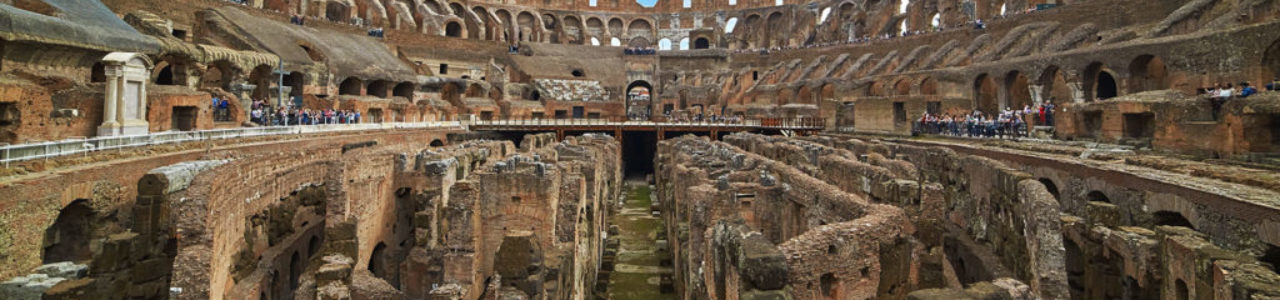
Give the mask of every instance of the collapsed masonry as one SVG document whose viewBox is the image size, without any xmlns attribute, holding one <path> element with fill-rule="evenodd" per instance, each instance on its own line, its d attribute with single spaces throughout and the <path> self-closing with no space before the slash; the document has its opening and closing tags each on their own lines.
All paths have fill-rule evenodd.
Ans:
<svg viewBox="0 0 1280 300">
<path fill-rule="evenodd" d="M 948 149 L 827 137 L 787 138 L 734 133 L 719 143 L 689 136 L 660 142 L 655 179 L 675 258 L 676 289 L 683 298 L 752 299 L 1146 299 L 1196 296 L 1219 299 L 1280 296 L 1280 277 L 1246 249 L 1224 249 L 1209 241 L 1211 237 L 1188 228 L 1159 223 L 1125 224 L 1114 204 L 1089 203 L 1084 219 L 1060 208 L 1056 186 L 1051 190 L 1028 173 L 992 159 L 961 154 Z"/>
<path fill-rule="evenodd" d="M 544 299 L 587 298 L 596 283 L 608 202 L 619 194 L 621 178 L 618 142 L 611 136 L 587 135 L 556 142 L 554 134 L 528 135 L 519 149 L 510 141 L 471 141 L 447 147 L 428 147 L 426 142 L 395 143 L 363 142 L 317 151 L 288 152 L 227 160 L 186 162 L 154 170 L 141 180 L 133 227 L 114 235 L 85 253 L 97 253 L 76 262 L 87 264 L 87 277 L 84 267 L 61 262 L 5 284 L 5 291 L 25 298 L 72 299 L 93 295 L 105 299 Z"/>
</svg>

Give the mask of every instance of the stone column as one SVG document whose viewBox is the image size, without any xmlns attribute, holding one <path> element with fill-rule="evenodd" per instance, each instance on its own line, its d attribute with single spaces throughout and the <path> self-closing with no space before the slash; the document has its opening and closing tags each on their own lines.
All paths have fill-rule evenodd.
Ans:
<svg viewBox="0 0 1280 300">
<path fill-rule="evenodd" d="M 107 77 L 107 81 L 106 85 L 107 89 L 104 101 L 103 123 L 98 127 L 98 135 L 103 136 L 107 136 L 116 135 L 119 131 L 120 125 L 118 121 L 118 104 L 117 104 L 119 88 L 119 79 L 116 73 L 117 68 L 109 68 L 104 72 Z"/>
</svg>

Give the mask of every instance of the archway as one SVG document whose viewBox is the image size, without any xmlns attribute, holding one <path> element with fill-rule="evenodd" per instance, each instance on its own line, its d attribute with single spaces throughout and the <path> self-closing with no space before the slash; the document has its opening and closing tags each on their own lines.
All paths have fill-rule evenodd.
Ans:
<svg viewBox="0 0 1280 300">
<path fill-rule="evenodd" d="M 387 264 L 386 257 L 386 247 L 385 243 L 379 242 L 371 252 L 368 261 L 367 270 L 371 272 L 374 276 L 385 280 L 385 279 L 389 278 L 390 272 L 390 268 Z"/>
<path fill-rule="evenodd" d="M 631 83 L 627 86 L 626 93 L 627 100 L 626 103 L 626 111 L 629 118 L 642 119 L 647 120 L 651 114 L 651 107 L 653 90 L 651 84 L 646 81 L 638 80 Z"/>
<path fill-rule="evenodd" d="M 903 79 L 896 82 L 894 86 L 895 95 L 900 96 L 905 96 L 910 95 L 911 83 L 909 79 Z"/>
<path fill-rule="evenodd" d="M 881 82 L 874 82 L 869 85 L 865 96 L 872 97 L 880 97 L 884 96 L 884 84 Z"/>
<path fill-rule="evenodd" d="M 433 147 L 441 147 L 445 146 L 443 142 L 439 139 L 435 139 L 430 142 L 430 146 Z"/>
<path fill-rule="evenodd" d="M 1067 82 L 1062 70 L 1055 66 L 1050 66 L 1042 73 L 1038 81 L 1042 88 L 1042 94 L 1041 96 L 1043 100 L 1051 101 L 1056 103 L 1073 99 L 1072 91 Z"/>
<path fill-rule="evenodd" d="M 696 49 L 707 49 L 710 47 L 708 38 L 698 37 L 700 38 L 695 39 L 693 44 L 693 48 Z"/>
<path fill-rule="evenodd" d="M 174 66 L 170 64 L 166 61 L 162 61 L 156 65 L 156 73 L 154 77 L 153 83 L 157 85 L 174 85 Z"/>
<path fill-rule="evenodd" d="M 342 23 L 348 21 L 349 12 L 349 8 L 344 4 L 338 1 L 328 1 L 326 5 L 325 12 L 325 16 L 329 21 L 334 22 Z"/>
<path fill-rule="evenodd" d="M 1170 211 L 1158 211 L 1153 214 L 1153 224 L 1156 226 L 1170 226 L 1190 228 L 1194 230 L 1195 226 L 1185 217 L 1181 213 Z"/>
<path fill-rule="evenodd" d="M 92 251 L 89 244 L 92 239 L 95 213 L 88 200 L 81 199 L 72 202 L 61 210 L 53 224 L 45 231 L 44 242 L 46 246 L 43 250 L 43 264 L 67 261 L 80 262 L 92 259 Z"/>
<path fill-rule="evenodd" d="M 1098 79 L 1096 83 L 1095 95 L 1097 100 L 1104 100 L 1116 97 L 1118 96 L 1118 89 L 1115 77 L 1109 72 L 1103 71 L 1098 74 Z"/>
<path fill-rule="evenodd" d="M 1105 194 L 1100 191 L 1092 191 L 1086 194 L 1086 200 L 1090 202 L 1095 202 L 1110 203 L 1111 201 Z"/>
<path fill-rule="evenodd" d="M 275 83 L 275 75 L 273 75 L 273 69 L 271 66 L 263 64 L 254 68 L 251 73 L 249 79 L 249 83 L 256 86 L 252 93 L 252 97 L 256 99 L 262 99 L 273 98 L 270 92 L 272 87 Z"/>
<path fill-rule="evenodd" d="M 1134 59 L 1130 66 L 1130 77 L 1128 87 L 1128 93 L 1134 93 L 1163 89 L 1167 88 L 1167 73 L 1166 66 L 1160 58 L 1150 55 L 1143 55 Z"/>
<path fill-rule="evenodd" d="M 1053 196 L 1055 200 L 1060 201 L 1060 194 L 1059 190 L 1057 186 L 1051 179 L 1045 178 L 1040 178 L 1038 181 L 1044 185 L 1049 193 Z"/>
<path fill-rule="evenodd" d="M 402 97 L 406 98 L 411 101 L 414 99 L 414 84 L 410 82 L 403 82 L 394 86 L 393 96 L 398 97 Z"/>
<path fill-rule="evenodd" d="M 362 83 L 360 79 L 355 77 L 349 77 L 340 83 L 339 88 L 339 95 L 354 95 L 358 96 L 361 95 L 361 91 Z"/>
<path fill-rule="evenodd" d="M 1017 110 L 1021 109 L 1025 106 L 1032 104 L 1032 99 L 1029 87 L 1029 80 L 1026 75 L 1018 71 L 1013 71 L 1007 74 L 1005 82 L 1006 84 L 1008 99 L 1008 103 L 1007 107 Z"/>
<path fill-rule="evenodd" d="M 385 80 L 374 80 L 369 83 L 365 93 L 368 95 L 373 96 L 381 98 L 386 98 L 389 87 L 389 82 Z"/>
<path fill-rule="evenodd" d="M 921 85 L 920 89 L 922 95 L 938 95 L 937 86 L 937 81 L 930 77 L 926 77 L 920 84 Z"/>
<path fill-rule="evenodd" d="M 974 82 L 974 86 L 975 104 L 977 109 L 986 114 L 990 114 L 998 111 L 998 97 L 997 86 L 992 77 L 986 74 L 982 74 L 977 77 Z"/>
<path fill-rule="evenodd" d="M 453 37 L 458 38 L 462 37 L 462 26 L 459 22 L 455 21 L 451 21 L 446 23 L 445 30 L 445 37 Z"/>
</svg>

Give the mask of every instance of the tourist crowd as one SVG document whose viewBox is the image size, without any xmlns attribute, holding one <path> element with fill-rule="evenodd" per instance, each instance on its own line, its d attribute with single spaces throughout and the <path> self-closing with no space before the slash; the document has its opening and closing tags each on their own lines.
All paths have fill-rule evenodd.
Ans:
<svg viewBox="0 0 1280 300">
<path fill-rule="evenodd" d="M 652 48 L 644 47 L 628 47 L 624 49 L 624 55 L 656 55 L 658 51 Z"/>
<path fill-rule="evenodd" d="M 1222 106 L 1232 99 L 1241 99 L 1250 97 L 1258 93 L 1258 90 L 1248 82 L 1241 82 L 1238 86 L 1228 83 L 1218 83 L 1211 86 L 1198 89 L 1198 93 L 1206 98 L 1211 103 L 1213 116 L 1216 120 L 1220 114 Z M 1275 91 L 1280 89 L 1280 78 L 1277 78 L 1264 86 L 1268 91 Z"/>
<path fill-rule="evenodd" d="M 1036 107 L 1026 106 L 1021 110 L 1015 110 L 1007 108 L 995 115 L 985 114 L 978 109 L 969 114 L 955 115 L 947 114 L 937 115 L 926 112 L 917 121 L 912 123 L 912 134 L 938 134 L 956 136 L 992 138 L 1009 138 L 1026 137 L 1029 127 L 1028 120 L 1047 126 L 1053 126 L 1055 105 L 1049 100 L 1043 104 Z"/>
<path fill-rule="evenodd" d="M 357 111 L 328 109 L 318 110 L 295 108 L 290 105 L 275 108 L 269 107 L 264 100 L 254 100 L 252 106 L 250 114 L 250 121 L 256 124 L 267 126 L 317 125 L 324 124 L 357 124 L 361 122 L 361 113 Z"/>
</svg>

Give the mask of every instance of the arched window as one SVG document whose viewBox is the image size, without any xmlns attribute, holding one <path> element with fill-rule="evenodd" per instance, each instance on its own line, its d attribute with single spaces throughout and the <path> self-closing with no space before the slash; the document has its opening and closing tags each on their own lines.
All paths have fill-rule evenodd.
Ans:
<svg viewBox="0 0 1280 300">
<path fill-rule="evenodd" d="M 710 47 L 709 44 L 709 40 L 706 38 L 701 37 L 697 39 L 694 42 L 693 48 L 696 49 L 707 49 Z"/>
<path fill-rule="evenodd" d="M 457 22 L 447 22 L 445 29 L 445 36 L 450 37 L 462 37 L 462 25 Z"/>
<path fill-rule="evenodd" d="M 690 41 L 688 37 L 681 39 L 679 43 L 679 50 L 689 50 L 690 48 Z"/>
</svg>

